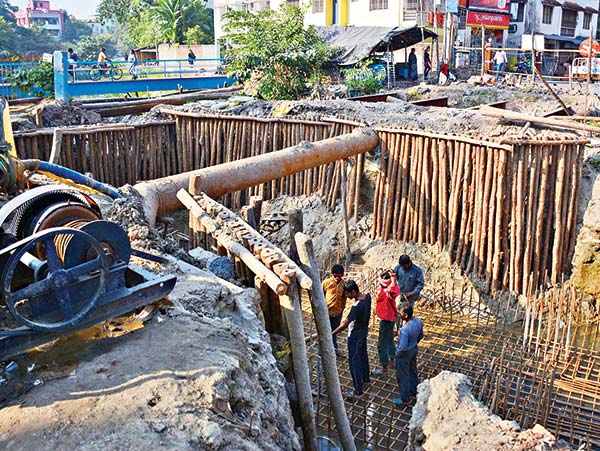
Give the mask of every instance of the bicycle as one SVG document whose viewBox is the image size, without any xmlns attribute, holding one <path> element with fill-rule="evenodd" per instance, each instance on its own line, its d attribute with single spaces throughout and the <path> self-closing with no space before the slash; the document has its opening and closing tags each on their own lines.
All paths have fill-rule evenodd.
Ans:
<svg viewBox="0 0 600 451">
<path fill-rule="evenodd" d="M 123 74 L 122 69 L 118 67 L 114 67 L 114 64 L 108 62 L 104 67 L 98 64 L 94 64 L 90 69 L 89 76 L 92 81 L 97 81 L 104 77 L 109 77 L 113 80 L 118 80 L 122 78 Z"/>
</svg>

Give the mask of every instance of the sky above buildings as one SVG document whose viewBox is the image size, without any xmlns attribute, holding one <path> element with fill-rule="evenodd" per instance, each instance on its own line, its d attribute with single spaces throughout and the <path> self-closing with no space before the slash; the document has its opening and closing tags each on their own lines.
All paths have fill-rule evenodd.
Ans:
<svg viewBox="0 0 600 451">
<path fill-rule="evenodd" d="M 65 9 L 69 14 L 74 16 L 79 19 L 86 19 L 95 14 L 97 7 L 101 0 L 50 0 L 52 9 Z M 23 8 L 27 5 L 27 0 L 9 0 L 10 4 Z"/>
</svg>

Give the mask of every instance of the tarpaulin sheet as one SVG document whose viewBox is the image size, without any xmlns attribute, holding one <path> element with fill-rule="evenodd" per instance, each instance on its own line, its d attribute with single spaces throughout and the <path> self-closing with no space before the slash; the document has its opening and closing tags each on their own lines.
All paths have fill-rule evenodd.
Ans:
<svg viewBox="0 0 600 451">
<path fill-rule="evenodd" d="M 335 61 L 340 65 L 352 65 L 378 52 L 393 51 L 409 47 L 429 38 L 438 38 L 435 33 L 423 27 L 416 26 L 403 29 L 396 27 L 374 27 L 340 26 L 327 26 L 323 27 L 316 27 L 320 35 L 331 45 L 342 49 Z"/>
</svg>

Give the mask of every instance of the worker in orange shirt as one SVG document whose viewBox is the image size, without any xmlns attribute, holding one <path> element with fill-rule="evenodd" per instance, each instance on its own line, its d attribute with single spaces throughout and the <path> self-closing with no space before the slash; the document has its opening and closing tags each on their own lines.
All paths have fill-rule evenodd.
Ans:
<svg viewBox="0 0 600 451">
<path fill-rule="evenodd" d="M 340 324 L 346 304 L 346 297 L 343 289 L 345 281 L 343 278 L 344 274 L 344 266 L 337 264 L 331 268 L 331 276 L 323 281 L 322 285 L 328 309 L 330 323 L 332 331 L 336 329 Z M 342 354 L 338 347 L 337 335 L 332 338 L 336 356 L 340 357 Z"/>
</svg>

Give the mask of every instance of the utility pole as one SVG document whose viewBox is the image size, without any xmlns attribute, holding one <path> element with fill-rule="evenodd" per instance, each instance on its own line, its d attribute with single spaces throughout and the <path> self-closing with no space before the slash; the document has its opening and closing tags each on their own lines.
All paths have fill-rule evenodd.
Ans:
<svg viewBox="0 0 600 451">
<path fill-rule="evenodd" d="M 442 1 L 440 0 L 434 0 L 433 11 L 433 16 L 434 32 L 436 35 L 435 41 L 436 61 L 436 67 L 439 74 L 440 61 L 439 56 L 439 39 L 438 32 L 437 9 L 437 5 Z"/>
</svg>

